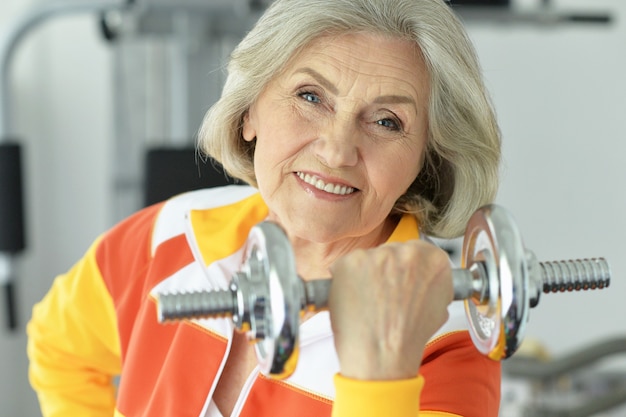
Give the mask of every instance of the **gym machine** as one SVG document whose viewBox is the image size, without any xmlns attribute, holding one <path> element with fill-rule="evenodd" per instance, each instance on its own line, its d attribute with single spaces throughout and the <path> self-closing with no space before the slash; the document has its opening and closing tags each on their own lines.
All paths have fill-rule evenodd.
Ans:
<svg viewBox="0 0 626 417">
<path fill-rule="evenodd" d="M 626 415 L 626 374 L 612 362 L 626 354 L 626 338 L 618 336 L 595 341 L 569 352 L 554 357 L 539 343 L 529 343 L 512 358 L 504 363 L 502 368 L 503 374 L 501 414 L 508 417 L 590 417 L 594 416 L 615 417 Z"/>
<path fill-rule="evenodd" d="M 207 93 L 196 86 L 201 85 L 210 71 L 197 65 L 202 57 L 192 56 L 193 42 L 202 43 L 202 35 L 214 36 L 224 32 L 242 35 L 270 0 L 46 0 L 36 2 L 2 31 L 0 38 L 0 290 L 5 294 L 0 303 L 6 311 L 6 327 L 10 330 L 18 329 L 16 278 L 17 257 L 26 249 L 26 224 L 23 177 L 24 155 L 22 140 L 16 130 L 13 114 L 11 68 L 14 56 L 22 41 L 35 29 L 44 23 L 61 16 L 90 15 L 97 17 L 102 34 L 107 41 L 117 42 L 130 37 L 135 45 L 146 38 L 173 39 L 171 49 L 179 53 L 167 69 L 172 93 L 170 115 L 172 131 L 191 142 L 193 136 L 186 131 L 190 110 L 201 112 L 211 103 L 197 103 L 189 92 Z M 116 135 L 117 160 L 122 161 L 115 166 L 116 209 L 122 207 L 114 218 L 119 219 L 142 207 L 140 200 L 142 181 L 134 178 L 136 167 L 143 165 L 137 161 L 143 156 L 139 134 L 132 135 L 118 128 Z M 206 180 L 212 172 L 202 165 L 201 170 L 207 174 L 201 179 L 183 177 L 178 185 L 197 188 L 199 183 L 208 187 Z M 118 126 L 132 118 L 119 113 L 120 108 L 135 115 L 141 110 L 136 107 L 120 106 L 118 93 L 115 105 Z M 166 191 L 149 183 L 145 196 L 146 203 L 151 203 Z M 160 161 L 164 152 L 159 149 L 148 155 L 148 163 Z M 169 157 L 177 162 L 181 153 L 173 151 Z M 138 122 L 147 125 L 157 119 L 145 120 L 137 116 Z M 141 73 L 134 74 L 135 80 L 149 78 Z M 115 85 L 130 96 L 128 86 Z M 194 171 L 192 151 L 188 170 Z M 128 51 L 116 50 L 115 57 L 120 61 L 119 56 Z M 136 49 L 127 55 L 143 56 Z M 177 174 L 176 165 L 168 174 Z M 192 130 L 197 128 L 198 122 L 194 120 Z M 130 198 L 126 197 L 126 190 L 134 195 Z M 123 78 L 117 71 L 116 81 Z M 142 90 L 137 96 L 146 96 Z M 135 81 L 132 85 L 142 84 Z"/>
<path fill-rule="evenodd" d="M 501 206 L 493 204 L 482 207 L 474 213 L 467 225 L 463 241 L 461 269 L 453 269 L 454 299 L 464 301 L 471 337 L 478 351 L 494 360 L 506 359 L 514 354 L 524 338 L 530 308 L 537 306 L 542 292 L 548 293 L 600 289 L 609 287 L 611 273 L 608 262 L 602 258 L 571 260 L 551 262 L 538 262 L 533 253 L 524 247 L 520 232 L 511 214 Z M 301 313 L 305 311 L 319 311 L 326 307 L 331 284 L 330 278 L 303 282 L 297 275 L 294 254 L 284 231 L 274 222 L 262 222 L 252 228 L 246 243 L 246 259 L 240 271 L 234 274 L 229 289 L 205 291 L 157 294 L 157 308 L 158 320 L 163 323 L 182 320 L 215 317 L 231 317 L 238 331 L 246 332 L 248 340 L 254 344 L 261 371 L 265 374 L 278 378 L 288 377 L 295 369 L 298 355 L 298 332 Z"/>
</svg>

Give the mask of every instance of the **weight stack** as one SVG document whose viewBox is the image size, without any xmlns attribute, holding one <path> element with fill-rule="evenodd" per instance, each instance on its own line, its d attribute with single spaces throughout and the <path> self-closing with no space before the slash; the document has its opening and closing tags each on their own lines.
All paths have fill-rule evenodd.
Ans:
<svg viewBox="0 0 626 417">
<path fill-rule="evenodd" d="M 6 142 L 0 144 L 0 256 L 6 259 L 8 264 L 0 277 L 1 282 L 5 296 L 7 323 L 9 329 L 13 330 L 17 328 L 17 308 L 15 300 L 15 289 L 13 279 L 13 273 L 8 259 L 25 248 L 23 189 L 22 184 L 22 155 L 20 146 L 14 143 Z"/>
</svg>

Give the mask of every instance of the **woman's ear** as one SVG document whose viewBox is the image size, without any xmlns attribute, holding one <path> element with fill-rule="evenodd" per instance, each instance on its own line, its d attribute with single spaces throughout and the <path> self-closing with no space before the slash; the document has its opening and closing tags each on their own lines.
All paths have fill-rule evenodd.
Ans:
<svg viewBox="0 0 626 417">
<path fill-rule="evenodd" d="M 244 140 L 248 142 L 253 141 L 256 137 L 256 129 L 254 126 L 253 120 L 251 120 L 250 113 L 250 108 L 245 113 L 243 117 L 243 122 L 242 135 Z"/>
</svg>

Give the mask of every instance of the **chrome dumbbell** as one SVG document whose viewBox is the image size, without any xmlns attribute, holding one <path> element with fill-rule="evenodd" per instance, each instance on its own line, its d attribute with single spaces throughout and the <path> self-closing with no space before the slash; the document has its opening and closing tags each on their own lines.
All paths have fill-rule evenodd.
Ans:
<svg viewBox="0 0 626 417">
<path fill-rule="evenodd" d="M 488 205 L 475 212 L 467 226 L 463 242 L 462 269 L 453 269 L 455 300 L 464 300 L 472 341 L 480 352 L 495 360 L 504 359 L 514 354 L 524 338 L 530 308 L 538 304 L 541 293 L 574 291 L 606 288 L 610 281 L 610 267 L 603 258 L 546 262 L 538 262 L 532 252 L 524 248 L 521 235 L 511 215 L 502 206 Z M 252 228 L 247 241 L 246 260 L 241 270 L 233 275 L 229 290 L 158 294 L 158 321 L 163 322 L 187 319 L 231 316 L 238 330 L 246 332 L 249 340 L 254 343 L 261 371 L 277 378 L 287 377 L 295 370 L 298 354 L 298 335 L 301 314 L 306 311 L 319 311 L 326 307 L 331 279 L 304 281 L 298 277 L 292 247 L 283 230 L 275 223 L 263 222 Z"/>
</svg>

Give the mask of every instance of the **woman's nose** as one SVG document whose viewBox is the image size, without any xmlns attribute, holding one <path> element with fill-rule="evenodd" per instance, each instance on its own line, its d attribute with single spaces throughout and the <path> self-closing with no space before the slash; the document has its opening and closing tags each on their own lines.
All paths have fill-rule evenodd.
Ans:
<svg viewBox="0 0 626 417">
<path fill-rule="evenodd" d="M 357 126 L 353 120 L 337 120 L 329 124 L 321 131 L 319 136 L 314 145 L 314 151 L 318 159 L 326 166 L 330 168 L 338 168 L 352 166 L 356 165 L 359 157 L 358 134 Z"/>
</svg>

